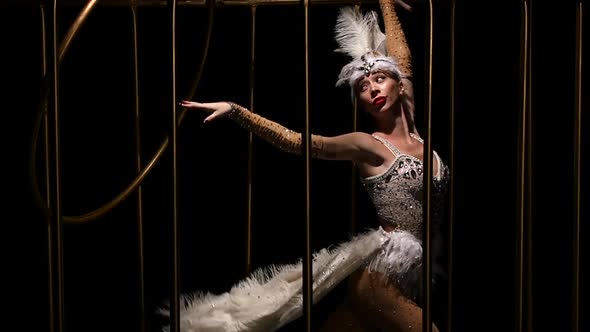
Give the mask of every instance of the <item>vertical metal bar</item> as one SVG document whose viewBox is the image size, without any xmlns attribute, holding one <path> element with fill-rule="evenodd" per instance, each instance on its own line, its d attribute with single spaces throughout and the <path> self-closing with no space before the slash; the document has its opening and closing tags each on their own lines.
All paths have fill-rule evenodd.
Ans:
<svg viewBox="0 0 590 332">
<path fill-rule="evenodd" d="M 456 0 L 451 0 L 450 38 L 450 97 L 449 117 L 450 121 L 449 126 L 449 166 L 450 170 L 449 197 L 448 209 L 449 207 L 448 261 L 448 280 L 447 319 L 447 332 L 452 332 L 453 304 L 453 259 L 454 249 L 453 245 L 454 241 L 454 196 L 455 188 L 454 183 L 455 155 L 454 151 L 455 141 L 455 33 L 456 11 Z"/>
<path fill-rule="evenodd" d="M 63 236 L 61 203 L 61 166 L 59 97 L 59 80 L 58 61 L 59 63 L 57 36 L 57 0 L 53 0 L 49 24 L 51 24 L 49 40 L 48 41 L 50 52 L 46 53 L 49 58 L 47 62 L 51 64 L 49 72 L 47 74 L 48 89 L 49 89 L 48 97 L 51 101 L 51 105 L 49 109 L 53 114 L 53 149 L 47 148 L 47 156 L 49 161 L 53 156 L 53 174 L 49 171 L 52 167 L 47 167 L 48 177 L 47 183 L 48 193 L 48 200 L 51 212 L 48 229 L 48 237 L 51 242 L 50 263 L 50 273 L 52 281 L 50 294 L 52 297 L 52 308 L 53 312 L 52 329 L 60 332 L 64 330 L 64 293 L 63 289 L 64 285 L 63 274 Z M 51 127 L 46 120 L 47 145 L 49 145 L 49 134 Z M 50 120 L 49 114 L 47 114 L 45 119 Z M 52 163 L 48 161 L 48 166 Z"/>
<path fill-rule="evenodd" d="M 349 227 L 350 234 L 355 234 L 357 226 L 357 195 L 356 197 L 358 182 L 358 170 L 354 163 L 351 167 L 351 189 L 350 212 L 350 229 Z M 358 121 L 358 99 L 356 98 L 353 106 L 352 123 L 352 131 L 355 132 L 357 131 Z"/>
<path fill-rule="evenodd" d="M 173 277 L 172 284 L 171 319 L 171 332 L 180 332 L 179 320 L 180 318 L 179 288 L 179 239 L 177 201 L 177 127 L 176 98 L 176 0 L 168 0 L 168 5 L 170 10 L 171 20 L 171 66 L 171 84 L 172 90 L 171 107 L 172 117 L 171 121 L 172 143 L 172 181 L 173 185 L 172 192 L 173 235 Z"/>
<path fill-rule="evenodd" d="M 310 167 L 311 145 L 311 136 L 309 122 L 309 30 L 309 0 L 303 0 L 304 10 L 305 40 L 305 123 L 304 134 L 302 138 L 304 152 L 302 151 L 305 162 L 305 183 L 306 187 L 305 210 L 305 243 L 302 273 L 303 271 L 303 313 L 305 325 L 305 332 L 312 332 L 312 314 L 311 309 L 313 301 L 312 259 L 311 246 L 310 199 Z"/>
<path fill-rule="evenodd" d="M 50 330 L 62 331 L 64 327 L 63 286 L 63 236 L 62 232 L 63 218 L 61 211 L 61 184 L 60 169 L 61 165 L 60 134 L 58 86 L 59 76 L 58 69 L 73 39 L 97 2 L 96 0 L 90 0 L 70 28 L 59 47 L 57 40 L 57 1 L 54 0 L 51 13 L 51 29 L 46 29 L 45 6 L 41 5 L 43 49 L 43 78 L 47 84 L 47 95 L 42 96 L 47 99 L 43 101 L 45 109 L 44 119 L 45 125 L 45 154 L 46 198 L 50 213 L 47 232 L 48 246 L 49 297 L 50 305 Z M 53 108 L 54 121 L 53 126 L 54 134 L 54 151 L 49 147 L 50 137 L 49 108 Z M 50 43 L 51 52 L 47 53 L 48 43 L 46 36 L 46 30 L 51 30 Z M 54 183 L 51 182 L 51 160 L 52 156 L 54 165 Z M 48 62 L 52 62 L 51 71 L 47 72 Z M 52 98 L 52 107 L 49 107 L 49 98 Z M 55 197 L 54 201 L 50 197 Z"/>
<path fill-rule="evenodd" d="M 55 332 L 55 319 L 54 270 L 54 256 L 53 245 L 53 229 L 50 215 L 47 219 L 47 247 L 48 251 L 47 255 L 48 263 L 48 282 L 49 328 L 49 332 Z M 48 97 L 44 90 L 42 103 L 44 110 L 43 120 L 44 124 L 44 165 L 46 185 L 45 187 L 46 195 L 46 203 L 49 208 L 51 205 L 51 192 L 49 157 L 50 159 L 49 134 L 49 126 L 47 109 L 48 105 Z M 47 80 L 47 56 L 46 15 L 46 8 L 44 3 L 41 3 L 40 8 L 42 48 L 42 78 Z"/>
<path fill-rule="evenodd" d="M 427 54 L 426 77 L 425 106 L 426 105 L 425 123 L 426 139 L 424 139 L 424 147 L 423 157 L 424 161 L 423 182 L 423 222 L 424 226 L 423 237 L 423 247 L 424 303 L 422 315 L 423 323 L 423 332 L 432 332 L 431 301 L 431 280 L 432 276 L 431 245 L 431 194 L 432 172 L 432 157 L 431 136 L 432 114 L 432 73 L 433 17 L 433 9 L 432 0 L 429 0 L 429 18 L 427 21 L 427 27 L 428 35 L 426 51 Z"/>
<path fill-rule="evenodd" d="M 529 1 L 529 25 L 528 29 L 529 35 L 528 69 L 527 74 L 528 74 L 527 97 L 528 99 L 526 113 L 526 139 L 525 143 L 526 151 L 526 201 L 526 227 L 525 231 L 526 237 L 526 281 L 525 285 L 526 303 L 526 323 L 525 330 L 528 332 L 533 332 L 533 302 L 532 279 L 533 273 L 532 269 L 533 241 L 532 235 L 533 227 L 532 202 L 533 201 L 532 190 L 533 181 L 532 176 L 533 172 L 532 161 L 533 141 L 532 137 L 533 127 L 532 115 L 533 110 L 532 105 L 532 76 L 533 74 L 531 56 L 532 58 L 532 28 L 533 16 L 532 5 L 533 1 Z"/>
<path fill-rule="evenodd" d="M 532 196 L 532 128 L 532 108 L 531 67 L 532 5 L 531 1 L 523 0 L 521 15 L 521 75 L 522 79 L 521 86 L 522 91 L 521 117 L 520 121 L 518 167 L 519 166 L 517 195 L 518 199 L 518 219 L 519 217 L 517 264 L 517 291 L 516 308 L 517 312 L 516 323 L 516 331 L 532 331 L 532 325 Z"/>
<path fill-rule="evenodd" d="M 351 216 L 349 228 L 350 234 L 355 234 L 357 227 L 357 198 L 358 174 L 358 168 L 353 163 L 351 166 L 351 193 L 350 214 Z M 352 119 L 352 131 L 355 132 L 358 130 L 358 98 L 354 98 L 353 110 Z M 354 3 L 355 10 L 360 10 L 360 0 L 355 0 Z"/>
<path fill-rule="evenodd" d="M 92 9 L 96 3 L 96 0 L 91 0 L 87 4 L 67 33 L 61 45 L 57 47 L 57 1 L 52 1 L 51 22 L 51 29 L 46 29 L 45 6 L 41 4 L 41 9 L 43 49 L 43 78 L 47 84 L 47 95 L 43 95 L 44 101 L 45 113 L 43 118 L 45 123 L 45 154 L 46 198 L 50 213 L 47 232 L 48 246 L 49 297 L 50 305 L 50 330 L 62 331 L 64 327 L 63 286 L 63 237 L 62 233 L 63 217 L 61 213 L 61 185 L 60 170 L 61 156 L 59 134 L 60 136 L 58 85 L 59 76 L 58 68 L 69 46 Z M 49 141 L 50 143 L 49 104 L 50 92 L 52 92 L 52 104 L 54 119 L 54 150 L 50 151 Z M 47 52 L 46 30 L 51 30 L 51 53 Z M 54 183 L 52 188 L 50 160 L 53 156 L 54 170 Z M 47 62 L 52 62 L 51 72 L 47 72 Z M 57 301 L 57 313 L 55 307 Z M 55 200 L 50 199 L 53 195 Z"/>
<path fill-rule="evenodd" d="M 133 81 L 134 93 L 135 136 L 136 168 L 138 174 L 142 171 L 141 148 L 141 139 L 140 110 L 139 103 L 138 50 L 137 12 L 137 5 L 134 0 L 131 5 L 132 21 L 133 47 L 134 73 Z M 137 189 L 137 226 L 138 248 L 137 246 L 139 261 L 139 282 L 140 300 L 139 298 L 140 320 L 139 325 L 140 331 L 145 331 L 145 282 L 144 278 L 145 270 L 144 247 L 143 216 L 143 191 L 140 184 Z"/>
<path fill-rule="evenodd" d="M 215 8 L 215 0 L 207 0 L 208 14 L 208 26 L 207 33 L 205 41 L 205 45 L 202 47 L 203 51 L 203 55 L 201 61 L 199 65 L 199 69 L 187 96 L 188 99 L 192 99 L 195 93 L 203 73 L 206 62 L 210 44 L 212 32 L 214 26 Z M 179 125 L 186 112 L 187 111 L 183 109 L 180 114 L 178 122 Z"/>
<path fill-rule="evenodd" d="M 246 274 L 250 274 L 252 270 L 252 206 L 253 161 L 253 133 L 249 131 L 248 134 L 248 196 L 247 219 L 247 246 L 246 269 Z M 257 6 L 252 4 L 251 9 L 251 51 L 250 74 L 250 110 L 254 113 L 254 102 L 255 80 L 255 47 L 256 25 L 256 12 Z"/>
<path fill-rule="evenodd" d="M 528 3 L 524 0 L 522 11 L 521 56 L 521 67 L 522 89 L 521 122 L 519 136 L 519 173 L 518 194 L 519 202 L 518 206 L 519 210 L 518 255 L 517 254 L 518 263 L 517 308 L 516 331 L 522 332 L 523 322 L 523 293 L 524 273 L 523 268 L 524 264 L 523 260 L 524 256 L 524 234 L 525 212 L 524 208 L 525 204 L 525 196 L 524 192 L 525 188 L 525 133 L 527 97 L 528 73 Z"/>
<path fill-rule="evenodd" d="M 581 123 L 582 109 L 582 46 L 583 8 L 582 1 L 579 0 L 576 8 L 576 39 L 575 70 L 575 78 L 574 129 L 574 224 L 573 255 L 573 276 L 572 301 L 572 331 L 576 332 L 580 331 L 580 266 L 580 245 L 581 213 L 580 209 L 581 203 L 581 173 L 582 127 Z"/>
</svg>

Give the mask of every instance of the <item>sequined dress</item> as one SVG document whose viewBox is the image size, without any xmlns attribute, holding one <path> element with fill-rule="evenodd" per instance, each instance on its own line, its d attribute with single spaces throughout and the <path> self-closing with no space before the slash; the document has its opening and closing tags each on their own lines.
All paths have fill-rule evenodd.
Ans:
<svg viewBox="0 0 590 332">
<path fill-rule="evenodd" d="M 377 270 L 389 276 L 392 282 L 396 283 L 406 296 L 418 302 L 421 296 L 422 280 L 421 262 L 422 252 L 421 244 L 423 225 L 422 203 L 423 189 L 423 161 L 413 156 L 403 153 L 389 141 L 374 135 L 373 137 L 383 143 L 396 158 L 383 173 L 361 179 L 362 184 L 369 195 L 377 213 L 378 218 L 383 222 L 393 227 L 394 231 L 388 233 L 380 229 L 386 237 L 392 238 L 384 244 L 381 254 L 366 263 L 370 270 Z M 435 235 L 432 240 L 435 259 L 434 273 L 439 277 L 442 269 L 437 259 L 441 253 L 441 239 L 445 197 L 449 178 L 449 170 L 435 151 L 433 153 L 436 173 L 433 175 L 431 199 L 432 208 L 431 223 Z M 422 139 L 416 135 L 410 134 L 413 138 L 423 143 Z"/>
<path fill-rule="evenodd" d="M 360 179 L 372 201 L 379 219 L 396 227 L 393 231 L 387 232 L 380 227 L 358 235 L 330 249 L 323 249 L 315 253 L 313 259 L 313 301 L 317 302 L 354 271 L 361 267 L 380 272 L 387 276 L 387 281 L 393 282 L 410 298 L 417 299 L 421 293 L 422 229 L 422 185 L 423 165 L 421 160 L 401 152 L 387 140 L 374 136 L 394 154 L 395 159 L 383 174 Z M 221 294 L 205 294 L 201 293 L 182 296 L 186 304 L 180 311 L 180 327 L 182 332 L 230 332 L 273 332 L 302 315 L 302 270 L 300 262 L 295 264 L 270 266 L 255 271 L 252 275 L 233 286 L 228 292 Z M 442 216 L 442 204 L 448 181 L 448 168 L 434 152 L 438 172 L 433 176 L 432 197 L 432 224 L 438 225 Z M 413 137 L 422 141 L 418 136 Z"/>
</svg>

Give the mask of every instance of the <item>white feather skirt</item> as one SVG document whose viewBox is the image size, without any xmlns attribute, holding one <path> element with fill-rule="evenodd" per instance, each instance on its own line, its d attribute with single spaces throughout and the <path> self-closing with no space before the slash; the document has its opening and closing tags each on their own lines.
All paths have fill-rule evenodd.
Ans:
<svg viewBox="0 0 590 332">
<path fill-rule="evenodd" d="M 222 294 L 197 293 L 183 296 L 184 305 L 180 313 L 180 328 L 182 332 L 273 332 L 302 315 L 302 266 L 300 262 L 292 265 L 276 265 L 257 270 L 249 277 L 239 282 L 227 292 Z M 395 282 L 409 297 L 418 294 L 421 286 L 421 265 L 422 249 L 420 241 L 410 233 L 397 231 L 387 233 L 380 228 L 356 236 L 332 249 L 324 249 L 314 254 L 312 266 L 313 270 L 313 299 L 315 303 L 321 299 L 340 282 L 363 265 L 371 271 L 378 271 L 387 276 L 388 281 Z"/>
</svg>

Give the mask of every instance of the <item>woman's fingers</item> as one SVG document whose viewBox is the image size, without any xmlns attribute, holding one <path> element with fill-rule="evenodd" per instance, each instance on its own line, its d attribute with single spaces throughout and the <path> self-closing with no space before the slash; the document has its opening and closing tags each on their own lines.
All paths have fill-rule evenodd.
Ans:
<svg viewBox="0 0 590 332">
<path fill-rule="evenodd" d="M 179 104 L 181 106 L 187 108 L 199 109 L 206 110 L 213 112 L 215 108 L 210 106 L 212 105 L 207 103 L 202 103 L 191 101 L 182 100 Z"/>
<path fill-rule="evenodd" d="M 194 108 L 197 103 L 195 102 L 184 100 L 183 100 L 179 102 L 179 105 L 186 108 Z"/>
<path fill-rule="evenodd" d="M 411 12 L 413 10 L 411 6 L 406 3 L 402 0 L 396 0 L 394 1 L 406 10 Z"/>
<path fill-rule="evenodd" d="M 212 114 L 205 118 L 203 122 L 204 123 L 206 123 L 213 120 L 217 117 L 216 113 L 212 113 Z"/>
<path fill-rule="evenodd" d="M 211 114 L 204 119 L 204 124 L 219 117 L 229 112 L 232 108 L 228 104 L 223 102 L 203 103 L 196 102 L 192 101 L 183 100 L 178 104 L 182 107 L 202 110 L 207 112 Z"/>
</svg>

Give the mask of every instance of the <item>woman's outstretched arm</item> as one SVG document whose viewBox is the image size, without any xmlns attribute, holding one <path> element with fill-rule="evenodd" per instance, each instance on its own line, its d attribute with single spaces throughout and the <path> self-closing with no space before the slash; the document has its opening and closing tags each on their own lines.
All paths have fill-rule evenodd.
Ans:
<svg viewBox="0 0 590 332">
<path fill-rule="evenodd" d="M 244 128 L 278 148 L 286 152 L 297 154 L 302 154 L 302 135 L 279 124 L 250 111 L 246 108 L 232 102 L 224 102 L 202 103 L 191 101 L 182 101 L 179 105 L 186 108 L 202 110 L 211 114 L 204 119 L 205 123 L 221 117 L 228 117 Z M 368 134 L 359 132 L 330 137 L 315 135 L 311 135 L 311 149 L 312 157 L 321 159 L 361 161 L 367 162 L 375 158 L 371 145 L 375 144 L 375 140 Z"/>
</svg>

